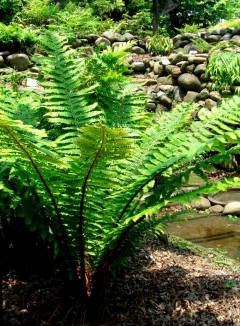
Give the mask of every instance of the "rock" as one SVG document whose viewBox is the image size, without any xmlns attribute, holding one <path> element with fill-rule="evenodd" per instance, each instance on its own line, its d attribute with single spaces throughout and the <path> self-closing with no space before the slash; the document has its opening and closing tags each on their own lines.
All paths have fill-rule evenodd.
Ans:
<svg viewBox="0 0 240 326">
<path fill-rule="evenodd" d="M 29 57 L 25 54 L 21 54 L 23 53 L 19 54 L 14 54 L 7 56 L 7 60 L 12 68 L 13 68 L 19 71 L 23 71 L 27 69 L 30 63 Z"/>
<path fill-rule="evenodd" d="M 179 54 L 175 54 L 172 59 L 171 63 L 172 65 L 176 65 L 178 63 L 182 61 L 184 61 L 188 60 L 188 55 L 183 53 L 177 53 Z"/>
<path fill-rule="evenodd" d="M 177 102 L 182 102 L 184 98 L 185 94 L 186 96 L 186 91 L 180 87 L 179 86 L 175 86 L 177 87 L 174 90 L 174 100 Z"/>
<path fill-rule="evenodd" d="M 236 35 L 232 37 L 231 40 L 232 41 L 238 45 L 239 47 L 240 45 L 240 35 Z"/>
<path fill-rule="evenodd" d="M 99 35 L 95 34 L 91 33 L 93 34 L 88 34 L 86 37 L 86 39 L 90 42 L 95 42 L 99 37 Z"/>
<path fill-rule="evenodd" d="M 189 40 L 196 39 L 197 37 L 197 35 L 193 33 L 192 33 L 187 32 L 182 35 L 182 40 L 186 40 L 184 39 Z"/>
<path fill-rule="evenodd" d="M 112 43 L 115 41 L 115 33 L 111 31 L 107 31 L 103 33 L 102 36 L 103 37 L 107 39 Z"/>
<path fill-rule="evenodd" d="M 170 64 L 165 66 L 165 70 L 168 75 L 171 74 L 172 70 L 175 66 Z"/>
<path fill-rule="evenodd" d="M 232 31 L 232 35 L 240 35 L 240 25 L 237 26 L 239 27 L 237 27 Z"/>
<path fill-rule="evenodd" d="M 226 33 L 228 34 L 223 35 L 221 39 L 221 40 L 225 40 L 229 41 L 231 39 L 232 35 L 230 33 Z"/>
<path fill-rule="evenodd" d="M 161 61 L 163 66 L 166 66 L 171 64 L 171 63 L 168 58 L 169 57 L 162 57 Z"/>
<path fill-rule="evenodd" d="M 195 75 L 187 73 L 183 73 L 185 74 L 180 75 L 178 79 L 178 82 L 179 86 L 186 90 L 195 91 L 197 91 L 201 89 L 201 83 L 200 81 Z"/>
<path fill-rule="evenodd" d="M 208 41 L 210 43 L 216 43 L 221 39 L 221 35 L 211 35 L 213 34 L 210 35 L 206 37 L 206 41 Z"/>
<path fill-rule="evenodd" d="M 132 66 L 133 70 L 136 72 L 145 72 L 146 69 L 144 64 L 145 63 L 136 61 L 134 62 L 133 62 L 131 66 Z"/>
<path fill-rule="evenodd" d="M 30 68 L 30 71 L 35 73 L 39 73 L 39 68 L 36 66 L 34 66 Z"/>
<path fill-rule="evenodd" d="M 39 87 L 38 81 L 36 79 L 28 78 L 26 80 L 26 87 L 37 88 Z"/>
<path fill-rule="evenodd" d="M 119 42 L 125 42 L 126 41 L 126 37 L 123 35 L 116 33 L 115 34 L 114 41 Z"/>
<path fill-rule="evenodd" d="M 171 85 L 160 85 L 159 87 L 159 91 L 160 90 L 168 94 L 172 92 L 173 92 L 173 91 L 175 87 Z"/>
<path fill-rule="evenodd" d="M 157 84 L 157 80 L 153 79 L 148 79 L 144 82 L 144 86 L 149 86 L 156 85 Z"/>
<path fill-rule="evenodd" d="M 131 33 L 125 33 L 123 36 L 125 37 L 126 41 L 131 41 L 135 39 L 135 35 L 134 37 Z"/>
<path fill-rule="evenodd" d="M 114 49 L 120 47 L 127 44 L 125 43 L 127 42 L 116 42 L 112 43 L 112 49 Z"/>
<path fill-rule="evenodd" d="M 171 73 L 174 78 L 178 78 L 181 74 L 181 69 L 179 67 L 175 66 L 174 66 L 171 71 Z"/>
<path fill-rule="evenodd" d="M 201 91 L 198 95 L 198 99 L 200 100 L 204 100 L 208 98 L 209 98 L 209 94 L 210 94 L 208 90 L 205 88 L 202 90 Z"/>
<path fill-rule="evenodd" d="M 198 94 L 197 92 L 189 91 L 188 91 L 186 95 L 183 99 L 183 101 L 188 103 L 193 102 L 195 101 L 198 95 Z"/>
<path fill-rule="evenodd" d="M 188 44 L 189 44 L 190 41 L 188 40 L 180 40 L 178 41 L 174 44 L 175 48 L 182 48 L 186 46 Z"/>
<path fill-rule="evenodd" d="M 217 102 L 216 102 L 211 99 L 207 99 L 206 98 L 205 103 L 206 108 L 210 109 L 214 106 L 217 105 Z"/>
<path fill-rule="evenodd" d="M 174 44 L 178 41 L 181 40 L 182 36 L 183 35 L 179 34 L 175 36 L 174 36 L 172 40 Z"/>
<path fill-rule="evenodd" d="M 176 85 L 177 82 L 176 79 L 175 79 L 170 75 L 168 76 L 163 76 L 158 78 L 159 83 L 163 85 Z"/>
<path fill-rule="evenodd" d="M 2 51 L 4 52 L 0 52 L 0 56 L 4 56 L 2 57 L 6 56 L 9 56 L 11 53 L 8 51 Z"/>
<path fill-rule="evenodd" d="M 159 63 L 161 62 L 155 62 L 154 65 L 153 70 L 154 74 L 161 76 L 164 74 L 164 68 L 162 64 Z"/>
<path fill-rule="evenodd" d="M 181 66 L 180 69 L 181 69 L 181 73 L 186 73 L 187 72 L 187 68 L 189 64 L 188 61 L 184 61 Z"/>
<path fill-rule="evenodd" d="M 152 102 L 148 102 L 146 106 L 146 109 L 149 111 L 155 111 L 156 107 L 156 103 Z"/>
<path fill-rule="evenodd" d="M 109 46 L 111 45 L 111 41 L 108 39 L 104 37 L 100 37 L 95 41 L 95 45 L 97 46 L 103 44 L 103 45 L 106 44 L 104 45 Z"/>
<path fill-rule="evenodd" d="M 238 201 L 232 201 L 234 202 L 230 202 L 225 205 L 223 212 L 223 214 L 232 214 L 240 216 L 240 202 Z"/>
<path fill-rule="evenodd" d="M 205 56 L 199 57 L 201 56 L 190 56 L 188 57 L 188 61 L 191 65 L 192 63 L 197 64 L 201 64 L 206 62 L 207 58 Z"/>
<path fill-rule="evenodd" d="M 217 91 L 211 91 L 210 94 L 210 98 L 214 101 L 219 102 L 223 99 L 222 98 L 219 92 Z"/>
<path fill-rule="evenodd" d="M 186 72 L 192 74 L 193 74 L 194 71 L 196 67 L 195 64 L 188 64 L 187 69 L 186 67 Z"/>
<path fill-rule="evenodd" d="M 209 209 L 209 212 L 212 213 L 222 213 L 224 208 L 222 207 L 224 206 L 218 205 L 213 205 L 215 206 L 211 206 Z"/>
<path fill-rule="evenodd" d="M 194 72 L 194 74 L 199 75 L 201 75 L 205 73 L 206 69 L 206 64 L 198 64 L 195 69 Z"/>
<path fill-rule="evenodd" d="M 142 48 L 138 46 L 133 46 L 131 50 L 132 53 L 141 54 L 145 54 L 145 50 Z"/>
<path fill-rule="evenodd" d="M 158 96 L 158 98 L 161 104 L 167 107 L 171 107 L 172 105 L 172 101 L 167 95 L 163 93 L 162 95 Z"/>
<path fill-rule="evenodd" d="M 211 207 L 211 203 L 210 202 L 207 198 L 200 196 L 199 200 L 194 200 L 189 203 L 191 203 L 191 207 L 194 208 L 199 209 L 197 210 L 205 209 L 209 209 L 207 208 Z"/>
<path fill-rule="evenodd" d="M 5 66 L 5 62 L 3 56 L 0 56 L 0 68 L 6 67 Z"/>
<path fill-rule="evenodd" d="M 200 48 L 196 45 L 191 42 L 192 43 L 190 43 L 186 45 L 185 45 L 183 50 L 189 54 L 198 54 L 196 53 L 200 52 Z"/>
</svg>

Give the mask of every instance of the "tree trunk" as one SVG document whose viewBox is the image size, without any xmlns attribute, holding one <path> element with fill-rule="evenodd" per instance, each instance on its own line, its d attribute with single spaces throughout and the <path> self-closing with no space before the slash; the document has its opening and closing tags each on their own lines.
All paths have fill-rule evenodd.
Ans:
<svg viewBox="0 0 240 326">
<path fill-rule="evenodd" d="M 158 32 L 158 15 L 159 17 L 158 8 L 158 0 L 153 0 L 153 35 L 157 34 Z"/>
</svg>

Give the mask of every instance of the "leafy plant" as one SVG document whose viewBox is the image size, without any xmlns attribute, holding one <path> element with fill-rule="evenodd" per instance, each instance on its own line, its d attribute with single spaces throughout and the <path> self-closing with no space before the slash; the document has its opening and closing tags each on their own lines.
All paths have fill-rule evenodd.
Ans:
<svg viewBox="0 0 240 326">
<path fill-rule="evenodd" d="M 203 39 L 202 38 L 198 38 L 196 39 L 192 39 L 192 41 L 199 49 L 201 53 L 208 53 L 212 47 L 210 43 L 209 43 Z"/>
<path fill-rule="evenodd" d="M 121 69 L 117 61 L 124 57 L 111 49 L 96 54 L 93 63 L 78 58 L 75 51 L 69 49 L 65 38 L 49 33 L 42 40 L 42 46 L 48 53 L 48 57 L 41 57 L 43 75 L 49 78 L 43 81 L 42 106 L 45 111 L 36 124 L 36 119 L 29 117 L 26 121 L 15 116 L 20 109 L 12 106 L 11 96 L 1 96 L 0 109 L 1 170 L 0 215 L 12 206 L 32 229 L 37 229 L 43 238 L 53 243 L 56 255 L 63 255 L 66 269 L 76 283 L 82 303 L 78 322 L 82 323 L 86 320 L 92 322 L 94 318 L 98 319 L 106 276 L 111 267 L 123 256 L 132 253 L 132 248 L 147 236 L 155 236 L 162 233 L 162 223 L 170 220 L 171 216 L 164 214 L 158 218 L 156 214 L 169 202 L 178 202 L 186 204 L 203 192 L 209 193 L 239 184 L 239 178 L 225 180 L 215 185 L 208 184 L 189 193 L 175 192 L 180 188 L 183 179 L 188 179 L 192 170 L 204 177 L 202 169 L 225 156 L 231 143 L 231 153 L 239 150 L 240 129 L 238 129 L 240 114 L 239 110 L 240 98 L 236 97 L 211 111 L 199 121 L 192 121 L 191 114 L 195 108 L 194 104 L 182 104 L 170 112 L 162 115 L 153 123 L 151 117 L 143 111 L 145 104 L 138 101 L 143 97 L 136 92 L 130 92 L 126 80 L 112 82 L 115 76 L 119 76 Z M 106 85 L 108 81 L 113 88 L 100 93 L 97 89 L 102 82 Z M 99 75 L 95 84 L 92 77 L 94 72 Z M 154 189 L 153 182 L 157 178 L 161 181 Z M 142 196 L 151 190 L 150 195 L 140 202 Z M 93 70 L 89 77 L 82 72 Z M 103 69 L 103 81 L 99 76 Z M 117 97 L 113 98 L 113 89 Z M 55 135 L 52 130 L 57 130 Z"/>
<path fill-rule="evenodd" d="M 191 24 L 193 25 L 185 24 L 184 27 L 180 28 L 174 28 L 181 34 L 188 33 L 192 33 L 197 34 L 201 30 L 197 24 Z"/>
<path fill-rule="evenodd" d="M 32 46 L 36 41 L 36 32 L 29 28 L 24 28 L 17 23 L 13 23 L 9 25 L 8 26 L 2 23 L 0 23 L 0 46 L 16 50 L 16 49 L 20 49 Z"/>
<path fill-rule="evenodd" d="M 9 24 L 12 20 L 15 14 L 19 11 L 22 6 L 22 0 L 1 0 L 0 3 L 0 21 L 6 24 Z"/>
<path fill-rule="evenodd" d="M 156 34 L 149 40 L 151 41 L 147 42 L 146 46 L 148 50 L 149 51 L 157 54 L 161 54 L 164 55 L 169 54 L 173 51 L 174 47 L 172 39 L 170 37 Z"/>
<path fill-rule="evenodd" d="M 225 51 L 220 53 L 214 52 L 210 56 L 209 61 L 207 67 L 206 73 L 213 78 L 213 89 L 218 90 L 232 90 L 236 93 L 240 93 L 240 86 L 239 88 L 240 82 L 239 70 L 240 60 L 240 53 L 232 51 L 230 52 Z"/>
<path fill-rule="evenodd" d="M 57 5 L 53 4 L 52 4 L 50 0 L 26 0 L 20 16 L 21 16 L 22 20 L 29 24 L 33 24 L 39 26 L 47 23 L 49 19 L 51 19 L 57 14 L 58 10 L 59 10 Z"/>
</svg>

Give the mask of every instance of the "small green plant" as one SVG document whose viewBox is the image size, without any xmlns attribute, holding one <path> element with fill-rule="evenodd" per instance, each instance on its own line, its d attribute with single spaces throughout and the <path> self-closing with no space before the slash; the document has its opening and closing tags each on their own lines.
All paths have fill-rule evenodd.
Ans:
<svg viewBox="0 0 240 326">
<path fill-rule="evenodd" d="M 184 27 L 180 28 L 176 28 L 176 29 L 180 34 L 189 33 L 193 33 L 195 34 L 201 31 L 201 30 L 197 24 L 191 24 L 193 25 L 185 24 Z"/>
<path fill-rule="evenodd" d="M 240 93 L 240 77 L 239 73 L 240 59 L 240 54 L 236 51 L 229 51 L 220 52 L 214 51 L 210 56 L 208 61 L 206 73 L 213 78 L 212 87 L 213 90 L 218 90 L 222 91 L 227 90 L 231 90 L 236 93 Z"/>
<path fill-rule="evenodd" d="M 16 50 L 18 49 L 19 50 L 23 48 L 30 47 L 36 42 L 36 38 L 37 32 L 29 28 L 24 28 L 20 25 L 17 23 L 13 23 L 9 25 L 8 26 L 2 23 L 0 23 L 0 46 L 7 48 Z"/>
<path fill-rule="evenodd" d="M 149 42 L 147 42 L 146 46 L 148 51 L 156 54 L 167 55 L 171 53 L 174 49 L 174 47 L 172 39 L 170 37 L 156 34 L 157 35 L 152 36 Z"/>
<path fill-rule="evenodd" d="M 198 38 L 196 39 L 192 39 L 192 41 L 199 49 L 201 53 L 208 53 L 212 47 L 212 45 L 203 39 L 202 38 Z"/>
<path fill-rule="evenodd" d="M 233 282 L 228 280 L 224 280 L 225 287 L 229 289 L 230 288 L 235 288 L 240 286 L 235 282 Z"/>
<path fill-rule="evenodd" d="M 239 218 L 235 215 L 227 215 L 227 218 L 231 221 L 237 221 Z"/>
<path fill-rule="evenodd" d="M 237 28 L 240 24 L 240 18 L 235 18 L 237 19 L 226 20 L 210 28 L 210 31 L 214 30 L 228 27 L 229 28 Z"/>
<path fill-rule="evenodd" d="M 53 18 L 57 13 L 59 10 L 57 5 L 53 4 L 52 4 L 50 0 L 26 0 L 20 16 L 22 20 L 29 24 L 33 24 L 39 26 L 48 23 L 48 20 Z"/>
</svg>

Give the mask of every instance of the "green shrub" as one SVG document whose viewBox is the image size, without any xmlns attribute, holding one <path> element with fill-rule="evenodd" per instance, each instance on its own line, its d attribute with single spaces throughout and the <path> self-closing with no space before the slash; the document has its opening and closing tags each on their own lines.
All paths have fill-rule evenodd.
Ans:
<svg viewBox="0 0 240 326">
<path fill-rule="evenodd" d="M 22 6 L 22 0 L 0 0 L 0 21 L 6 24 L 9 24 L 13 18 L 15 14 L 19 11 Z"/>
<path fill-rule="evenodd" d="M 212 47 L 212 45 L 203 39 L 202 38 L 198 38 L 196 39 L 192 39 L 191 41 L 199 48 L 200 52 L 204 53 L 208 53 Z"/>
<path fill-rule="evenodd" d="M 99 30 L 101 23 L 93 14 L 93 10 L 89 8 L 85 8 L 78 6 L 71 2 L 69 2 L 64 9 L 58 12 L 55 17 L 55 24 L 50 26 L 54 30 L 60 31 L 70 38 L 71 40 L 75 39 L 77 35 L 85 35 L 88 33 L 95 33 L 99 32 Z"/>
<path fill-rule="evenodd" d="M 57 5 L 53 4 L 52 4 L 50 0 L 26 0 L 20 16 L 22 20 L 26 22 L 28 24 L 33 24 L 39 26 L 48 23 L 48 20 L 54 17 L 58 11 L 59 10 Z"/>
<path fill-rule="evenodd" d="M 210 31 L 217 29 L 226 28 L 226 27 L 231 28 L 237 28 L 240 24 L 240 18 L 236 18 L 236 19 L 227 20 L 220 23 L 210 28 Z"/>
<path fill-rule="evenodd" d="M 174 47 L 172 39 L 170 37 L 156 34 L 157 35 L 152 36 L 149 42 L 147 42 L 146 46 L 148 51 L 156 54 L 167 55 L 171 53 L 174 49 Z"/>
<path fill-rule="evenodd" d="M 16 23 L 13 23 L 7 26 L 5 24 L 1 23 L 0 24 L 0 44 L 2 48 L 17 50 L 26 48 L 27 47 L 31 47 L 36 41 L 36 31 L 33 30 L 29 28 L 28 27 L 24 28 L 20 25 Z"/>
<path fill-rule="evenodd" d="M 175 28 L 180 34 L 189 33 L 193 33 L 195 34 L 201 31 L 202 29 L 201 30 L 197 24 L 193 24 L 191 25 L 185 24 L 187 25 L 183 25 L 185 26 L 181 28 Z"/>
</svg>

